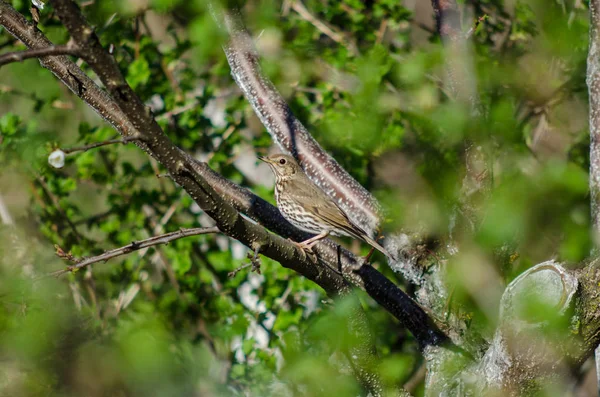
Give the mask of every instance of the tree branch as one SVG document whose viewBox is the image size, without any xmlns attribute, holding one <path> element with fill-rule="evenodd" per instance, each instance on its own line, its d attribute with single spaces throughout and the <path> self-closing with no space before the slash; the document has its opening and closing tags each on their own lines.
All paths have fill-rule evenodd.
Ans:
<svg viewBox="0 0 600 397">
<path fill-rule="evenodd" d="M 377 233 L 380 221 L 380 206 L 376 199 L 338 164 L 312 137 L 310 133 L 294 115 L 288 105 L 272 83 L 263 74 L 259 64 L 259 57 L 251 37 L 245 28 L 239 10 L 232 10 L 228 12 L 215 13 L 216 22 L 224 24 L 230 38 L 224 49 L 234 79 L 273 139 L 282 149 L 299 159 L 308 176 L 331 197 L 339 203 L 352 220 L 373 234 Z M 393 235 L 386 238 L 384 246 L 399 260 L 388 260 L 393 270 L 399 272 L 410 282 L 418 286 L 424 293 L 418 295 L 419 302 L 431 309 L 435 307 L 434 301 L 441 301 L 446 292 L 439 290 L 439 286 L 443 285 L 435 275 L 424 274 L 419 265 L 420 259 L 406 235 Z"/>
<path fill-rule="evenodd" d="M 0 67 L 13 62 L 21 62 L 27 59 L 50 56 L 65 55 L 70 55 L 77 56 L 78 51 L 77 48 L 70 43 L 67 44 L 27 50 L 23 51 L 12 52 L 0 55 Z"/>
<path fill-rule="evenodd" d="M 69 154 L 82 151 L 83 152 L 96 148 L 109 145 L 118 144 L 126 144 L 130 142 L 135 141 L 135 139 L 125 138 L 120 139 L 114 139 L 101 142 L 98 142 L 83 146 L 70 148 L 61 149 L 65 154 Z"/>
<path fill-rule="evenodd" d="M 590 0 L 589 6 L 590 10 L 590 20 L 589 49 L 587 61 L 587 71 L 586 82 L 588 87 L 589 103 L 590 156 L 590 193 L 592 224 L 592 228 L 595 235 L 596 246 L 600 246 L 599 242 L 600 234 L 600 0 Z"/>
<path fill-rule="evenodd" d="M 287 223 L 279 222 L 281 216 L 275 208 L 214 172 L 205 164 L 199 163 L 171 143 L 135 94 L 125 82 L 111 56 L 106 53 L 74 4 L 68 0 L 52 1 L 56 6 L 57 14 L 72 33 L 80 48 L 85 49 L 81 56 L 94 70 L 110 92 L 110 97 L 101 90 L 75 65 L 65 57 L 41 58 L 42 64 L 50 69 L 76 94 L 108 121 L 125 137 L 138 137 L 136 144 L 146 151 L 167 169 L 172 178 L 216 221 L 220 230 L 251 248 L 260 245 L 260 252 L 317 283 L 331 296 L 349 295 L 351 288 L 338 269 L 339 261 L 345 263 L 344 274 L 349 274 L 361 264 L 355 257 L 343 249 L 342 255 L 337 255 L 336 245 L 329 241 L 318 245 L 319 263 L 315 264 L 306 259 L 296 246 L 283 238 L 269 233 L 261 226 L 252 223 L 240 216 L 236 209 L 244 207 L 264 224 L 283 235 L 302 235 Z M 52 45 L 41 33 L 4 1 L 0 0 L 0 24 L 28 45 L 39 47 Z M 400 304 L 406 311 L 392 313 L 416 335 L 430 335 L 414 328 L 415 323 L 409 321 L 412 311 L 419 313 L 423 310 L 407 296 Z M 390 281 L 381 275 L 387 284 L 380 286 L 383 292 L 375 299 L 394 299 L 398 293 L 404 294 Z M 362 366 L 358 377 L 373 391 L 377 391 L 378 377 Z M 367 336 L 370 332 L 364 318 L 356 317 L 352 324 L 352 332 Z M 358 363 L 373 361 L 372 351 L 366 346 L 360 346 L 355 355 Z M 437 336 L 419 342 L 423 346 L 442 343 L 448 339 L 435 327 L 432 333 Z M 370 268 L 362 273 L 348 278 L 359 286 L 377 270 Z M 425 328 L 433 327 L 432 322 L 417 324 Z M 416 315 L 416 319 L 429 318 L 425 315 Z M 226 190 L 238 196 L 228 196 Z"/>
<path fill-rule="evenodd" d="M 249 222 L 240 216 L 237 211 L 221 198 L 207 182 L 190 167 L 191 157 L 173 145 L 138 97 L 126 82 L 112 56 L 102 48 L 96 35 L 88 25 L 77 6 L 71 0 L 54 0 L 50 3 L 55 7 L 56 13 L 72 35 L 73 39 L 82 50 L 81 56 L 97 74 L 109 91 L 113 99 L 123 111 L 126 119 L 130 120 L 134 129 L 128 133 L 139 135 L 147 151 L 167 169 L 173 180 L 183 187 L 217 224 L 223 232 L 252 248 L 256 243 L 261 245 L 261 253 L 282 263 L 286 263 L 312 280 L 316 280 L 329 293 L 335 295 L 349 287 L 341 276 L 331 272 L 324 272 L 302 258 L 302 253 L 297 247 L 278 236 L 268 234 L 264 228 Z"/>
<path fill-rule="evenodd" d="M 600 0 L 589 0 L 590 24 L 586 82 L 588 87 L 589 107 L 590 154 L 589 186 L 590 190 L 591 217 L 594 246 L 594 251 L 597 255 L 600 244 Z M 600 394 L 600 358 L 600 345 L 597 345 L 595 353 L 597 376 L 597 388 Z"/>
<path fill-rule="evenodd" d="M 126 136 L 139 134 L 138 132 L 122 111 L 110 97 L 101 89 L 73 62 L 63 55 L 38 58 L 41 65 L 52 72 L 66 86 L 93 109 L 101 118 L 109 123 L 118 131 Z M 13 36 L 31 49 L 42 49 L 53 45 L 39 29 L 5 1 L 0 0 L 0 24 Z"/>
<path fill-rule="evenodd" d="M 125 246 L 107 251 L 99 255 L 85 258 L 74 258 L 70 253 L 66 253 L 59 247 L 57 247 L 56 255 L 65 259 L 76 263 L 69 266 L 65 269 L 54 272 L 51 275 L 58 276 L 70 272 L 74 272 L 97 262 L 105 262 L 113 258 L 135 251 L 149 247 L 162 244 L 167 244 L 172 241 L 186 237 L 214 233 L 221 231 L 216 227 L 210 227 L 208 228 L 199 228 L 181 229 L 177 231 L 156 236 L 151 237 L 140 241 L 133 242 Z"/>
<path fill-rule="evenodd" d="M 437 30 L 447 51 L 446 50 L 447 65 L 446 69 L 448 77 L 447 82 L 448 90 L 454 98 L 470 105 L 474 113 L 479 114 L 479 99 L 477 94 L 475 81 L 469 76 L 473 76 L 471 57 L 468 50 L 468 42 L 467 37 L 471 34 L 468 32 L 464 35 L 461 25 L 461 13 L 456 0 L 431 0 L 435 18 Z"/>
<path fill-rule="evenodd" d="M 456 2 L 456 0 L 432 0 L 432 5 L 434 12 L 436 23 L 436 28 L 443 40 L 449 39 L 450 40 L 463 40 L 463 36 L 460 27 L 460 11 Z"/>
<path fill-rule="evenodd" d="M 340 32 L 320 20 L 311 14 L 309 10 L 305 7 L 301 0 L 293 0 L 291 6 L 292 9 L 297 12 L 300 16 L 311 24 L 322 33 L 329 37 L 336 42 L 346 47 L 351 54 L 355 56 L 359 53 L 358 48 L 354 42 L 345 38 L 343 33 Z"/>
<path fill-rule="evenodd" d="M 296 157 L 311 180 L 330 196 L 339 203 L 352 220 L 361 226 L 374 237 L 377 233 L 380 222 L 380 207 L 376 199 L 330 156 L 312 137 L 308 131 L 296 117 L 275 87 L 263 74 L 259 64 L 259 58 L 252 39 L 246 30 L 238 9 L 215 15 L 218 23 L 223 23 L 230 36 L 230 41 L 223 47 L 234 79 L 275 142 L 286 152 Z"/>
<path fill-rule="evenodd" d="M 331 296 L 349 295 L 352 291 L 344 277 L 328 265 L 324 266 L 311 263 L 295 245 L 278 236 L 270 234 L 262 227 L 246 220 L 229 204 L 199 175 L 193 170 L 186 154 L 172 144 L 162 131 L 151 114 L 124 79 L 111 55 L 104 51 L 92 29 L 87 25 L 79 9 L 73 2 L 65 0 L 51 1 L 59 17 L 71 34 L 72 38 L 82 50 L 81 56 L 96 73 L 113 98 L 104 95 L 87 76 L 72 65 L 68 59 L 42 58 L 49 69 L 58 75 L 78 95 L 93 107 L 125 137 L 137 137 L 136 144 L 146 151 L 167 169 L 174 181 L 184 188 L 206 213 L 215 220 L 220 230 L 253 249 L 258 245 L 261 253 L 302 274 L 319 285 Z M 357 366 L 356 375 L 373 395 L 381 395 L 381 385 L 378 375 L 371 370 L 375 361 L 368 337 L 370 330 L 364 316 L 354 316 L 349 325 L 350 332 L 365 336 L 364 342 L 350 352 Z M 4 1 L 0 0 L 0 21 L 17 38 L 25 37 L 25 44 L 41 47 L 52 45 L 35 27 L 27 29 L 30 24 Z M 359 301 L 355 301 L 356 310 L 361 311 Z M 88 86 L 94 95 L 86 94 Z M 37 36 L 38 42 L 31 36 Z M 416 310 L 421 310 L 415 303 Z"/>
</svg>

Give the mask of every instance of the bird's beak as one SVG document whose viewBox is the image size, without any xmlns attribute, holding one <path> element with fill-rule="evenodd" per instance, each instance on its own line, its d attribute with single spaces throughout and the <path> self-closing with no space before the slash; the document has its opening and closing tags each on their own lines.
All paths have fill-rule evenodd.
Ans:
<svg viewBox="0 0 600 397">
<path fill-rule="evenodd" d="M 258 159 L 268 164 L 271 163 L 271 160 L 266 157 L 260 156 L 258 156 Z"/>
</svg>

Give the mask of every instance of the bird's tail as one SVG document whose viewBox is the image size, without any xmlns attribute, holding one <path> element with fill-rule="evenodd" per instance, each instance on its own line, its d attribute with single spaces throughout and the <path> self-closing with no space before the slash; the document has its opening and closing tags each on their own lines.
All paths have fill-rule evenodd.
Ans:
<svg viewBox="0 0 600 397">
<path fill-rule="evenodd" d="M 394 261 L 397 261 L 397 259 L 378 243 L 373 239 L 359 226 L 353 223 L 350 219 L 346 217 L 347 220 L 350 227 L 343 225 L 338 226 L 345 231 L 349 235 L 368 243 L 370 245 L 382 253 L 388 258 Z M 345 217 L 345 213 L 341 212 L 343 213 Z"/>
<path fill-rule="evenodd" d="M 362 235 L 364 236 L 360 236 L 363 240 L 382 253 L 387 257 L 393 260 L 394 261 L 398 260 L 393 256 L 384 248 L 373 239 L 366 235 Z"/>
</svg>

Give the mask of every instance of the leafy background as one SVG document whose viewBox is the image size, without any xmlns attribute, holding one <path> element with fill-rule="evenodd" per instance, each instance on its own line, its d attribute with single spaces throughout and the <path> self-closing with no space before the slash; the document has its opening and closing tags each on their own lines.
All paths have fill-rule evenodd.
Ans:
<svg viewBox="0 0 600 397">
<path fill-rule="evenodd" d="M 57 280 L 46 275 L 66 265 L 54 255 L 54 244 L 76 256 L 89 256 L 145 238 L 184 227 L 211 226 L 211 221 L 169 178 L 156 178 L 162 168 L 133 145 L 116 145 L 70 154 L 63 169 L 51 168 L 46 161 L 52 149 L 74 147 L 116 138 L 117 134 L 32 59 L 0 68 L 0 194 L 15 224 L 0 227 L 0 389 L 3 395 L 356 395 L 361 392 L 342 349 L 355 343 L 342 325 L 349 309 L 341 301 L 334 304 L 312 283 L 264 257 L 261 275 L 244 270 L 231 277 L 227 274 L 247 262 L 244 246 L 215 234 L 192 237 L 109 261 Z M 314 136 L 356 179 L 376 194 L 388 209 L 387 230 L 415 230 L 442 245 L 452 242 L 462 250 L 444 265 L 453 295 L 447 306 L 488 339 L 496 326 L 499 299 L 505 285 L 526 268 L 553 257 L 575 266 L 587 256 L 592 244 L 589 230 L 587 97 L 585 83 L 588 26 L 586 5 L 579 1 L 473 1 L 463 4 L 465 32 L 479 16 L 486 16 L 471 38 L 473 74 L 482 111 L 473 116 L 469 104 L 451 100 L 445 87 L 444 50 L 437 35 L 429 2 L 304 0 L 304 8 L 342 37 L 337 41 L 319 31 L 290 1 L 249 1 L 241 8 L 249 28 L 255 35 L 264 70 Z M 215 170 L 273 203 L 271 174 L 255 157 L 273 150 L 271 140 L 233 82 L 221 46 L 226 38 L 215 24 L 204 1 L 88 1 L 83 10 L 105 45 L 115 45 L 115 57 L 132 87 L 153 110 L 166 134 L 180 147 L 209 163 Z M 423 391 L 423 359 L 412 336 L 365 294 L 360 294 L 380 359 L 376 368 L 389 391 L 403 385 L 419 396 Z M 465 192 L 465 149 L 468 145 L 485 160 L 482 188 Z M 56 43 L 66 43 L 68 35 L 48 6 L 42 10 L 39 28 Z M 24 49 L 5 31 L 0 31 L 0 46 L 4 52 Z M 375 266 L 403 287 L 403 279 L 377 260 Z M 29 2 L 14 0 L 13 6 L 28 16 Z M 366 253 L 366 248 L 345 240 L 357 252 Z M 577 377 L 586 378 L 586 366 Z"/>
</svg>

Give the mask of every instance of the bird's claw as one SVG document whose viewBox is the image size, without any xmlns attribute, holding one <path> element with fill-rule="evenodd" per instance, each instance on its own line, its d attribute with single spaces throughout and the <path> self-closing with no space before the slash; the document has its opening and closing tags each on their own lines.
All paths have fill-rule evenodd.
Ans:
<svg viewBox="0 0 600 397">
<path fill-rule="evenodd" d="M 310 257 L 311 261 L 316 262 L 316 255 L 313 250 L 312 246 L 304 244 L 303 242 L 297 242 L 292 240 L 288 238 L 289 241 L 299 248 L 302 253 L 302 259 L 306 259 L 307 257 L 307 253 Z"/>
</svg>

